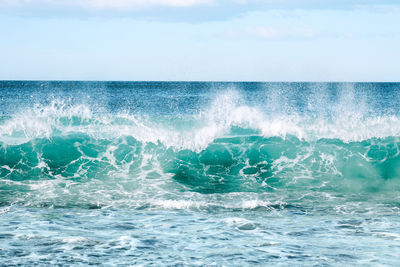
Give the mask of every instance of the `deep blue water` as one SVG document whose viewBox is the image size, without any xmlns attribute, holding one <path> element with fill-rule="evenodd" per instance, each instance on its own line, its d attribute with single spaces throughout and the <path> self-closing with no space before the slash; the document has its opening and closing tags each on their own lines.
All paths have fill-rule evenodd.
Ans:
<svg viewBox="0 0 400 267">
<path fill-rule="evenodd" d="M 383 266 L 399 265 L 400 237 L 400 83 L 249 83 L 175 82 L 112 82 L 0 81 L 0 265 L 90 265 L 245 266 L 269 265 L 332 266 L 342 265 Z"/>
</svg>

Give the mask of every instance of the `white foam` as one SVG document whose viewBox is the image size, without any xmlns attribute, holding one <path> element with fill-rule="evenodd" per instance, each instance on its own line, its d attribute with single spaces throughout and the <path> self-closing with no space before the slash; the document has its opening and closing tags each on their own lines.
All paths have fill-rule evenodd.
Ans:
<svg viewBox="0 0 400 267">
<path fill-rule="evenodd" d="M 50 138 L 55 135 L 66 135 L 72 133 L 81 133 L 98 138 L 117 138 L 121 136 L 131 136 L 142 142 L 162 143 L 167 147 L 172 147 L 178 149 L 190 149 L 194 151 L 201 151 L 217 138 L 227 136 L 233 127 L 248 128 L 259 132 L 264 137 L 278 136 L 284 138 L 292 136 L 309 141 L 317 140 L 323 138 L 337 138 L 345 142 L 360 141 L 372 138 L 383 138 L 391 136 L 400 136 L 400 118 L 394 115 L 382 116 L 367 116 L 366 104 L 355 104 L 357 101 L 351 93 L 345 94 L 327 110 L 323 110 L 324 102 L 318 103 L 309 103 L 309 107 L 314 113 L 299 113 L 294 109 L 290 110 L 287 103 L 282 103 L 285 107 L 280 110 L 277 101 L 281 100 L 280 96 L 270 97 L 268 101 L 276 101 L 265 105 L 271 110 L 266 110 L 256 106 L 249 106 L 243 101 L 243 97 L 237 90 L 231 89 L 217 94 L 211 104 L 196 115 L 187 115 L 185 119 L 194 122 L 185 129 L 178 129 L 173 123 L 173 117 L 170 121 L 156 122 L 151 117 L 138 114 L 94 114 L 88 105 L 68 105 L 61 101 L 54 101 L 48 106 L 36 106 L 31 110 L 26 110 L 22 113 L 18 114 L 0 124 L 0 141 L 7 144 L 17 144 L 26 142 L 35 138 Z"/>
<path fill-rule="evenodd" d="M 62 238 L 62 242 L 67 243 L 80 243 L 88 241 L 89 239 L 83 237 L 75 236 L 72 236 L 68 237 Z"/>
</svg>

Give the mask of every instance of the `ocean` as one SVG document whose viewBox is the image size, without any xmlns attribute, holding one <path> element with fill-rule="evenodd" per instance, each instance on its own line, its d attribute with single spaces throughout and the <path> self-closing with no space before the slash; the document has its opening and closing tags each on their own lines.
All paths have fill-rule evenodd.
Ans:
<svg viewBox="0 0 400 267">
<path fill-rule="evenodd" d="M 0 81 L 0 266 L 11 266 L 271 266 L 400 266 L 400 83 L 268 83 L 246 82 L 94 82 L 72 81 Z"/>
</svg>

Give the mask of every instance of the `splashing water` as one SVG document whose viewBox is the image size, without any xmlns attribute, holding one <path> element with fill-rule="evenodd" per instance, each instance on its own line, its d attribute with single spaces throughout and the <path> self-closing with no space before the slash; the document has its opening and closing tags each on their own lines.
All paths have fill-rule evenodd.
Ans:
<svg viewBox="0 0 400 267">
<path fill-rule="evenodd" d="M 396 264 L 400 231 L 399 211 L 400 167 L 400 116 L 397 104 L 400 99 L 398 84 L 252 83 L 162 83 L 74 82 L 0 82 L 2 98 L 0 126 L 0 236 L 4 241 L 0 247 L 0 260 L 5 264 L 86 264 L 90 263 L 125 264 L 148 264 L 162 261 L 168 265 L 296 264 L 303 265 L 326 264 Z"/>
</svg>

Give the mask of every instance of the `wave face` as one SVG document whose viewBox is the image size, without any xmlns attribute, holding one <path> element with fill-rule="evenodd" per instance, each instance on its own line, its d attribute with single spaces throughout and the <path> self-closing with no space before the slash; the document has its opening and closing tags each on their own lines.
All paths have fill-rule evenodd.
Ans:
<svg viewBox="0 0 400 267">
<path fill-rule="evenodd" d="M 286 214 L 312 214 L 316 216 L 336 216 L 367 213 L 373 210 L 374 217 L 398 212 L 400 183 L 400 115 L 398 105 L 400 101 L 400 85 L 387 83 L 205 83 L 151 82 L 14 82 L 0 82 L 1 101 L 0 116 L 0 205 L 6 214 L 13 207 L 19 207 L 30 214 L 32 209 L 129 210 L 152 212 L 181 210 L 204 213 L 227 212 L 231 215 L 222 216 L 225 225 L 241 230 L 261 229 L 265 214 L 277 213 L 285 218 Z M 252 219 L 232 218 L 232 212 L 252 212 Z M 327 255 L 328 264 L 344 260 Z M 66 240 L 63 245 L 81 241 Z M 242 262 L 233 256 L 231 262 Z M 363 262 L 349 258 L 347 262 Z M 319 261 L 314 257 L 308 264 Z M 264 215 L 253 215 L 259 211 Z M 66 263 L 61 259 L 55 263 Z M 238 245 L 239 250 L 247 249 Z M 216 261 L 223 265 L 228 262 Z M 117 216 L 129 216 L 124 213 Z M 327 223 L 323 220 L 315 223 Z"/>
</svg>

